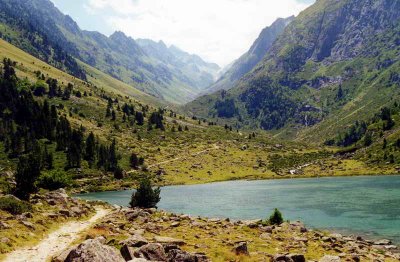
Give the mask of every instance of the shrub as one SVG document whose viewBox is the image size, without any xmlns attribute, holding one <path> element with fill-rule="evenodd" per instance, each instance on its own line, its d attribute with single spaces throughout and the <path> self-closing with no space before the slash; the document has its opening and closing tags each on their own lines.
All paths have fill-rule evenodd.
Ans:
<svg viewBox="0 0 400 262">
<path fill-rule="evenodd" d="M 124 178 L 124 173 L 123 169 L 119 166 L 117 166 L 114 171 L 114 178 L 120 180 Z"/>
<path fill-rule="evenodd" d="M 8 196 L 0 198 L 0 210 L 3 210 L 8 212 L 14 215 L 22 214 L 22 213 L 31 211 L 32 209 L 31 205 L 28 203 L 24 201 L 18 200 L 18 199 L 14 197 L 9 197 Z"/>
<path fill-rule="evenodd" d="M 150 179 L 146 177 L 140 181 L 140 183 L 139 187 L 136 192 L 133 192 L 130 203 L 130 207 L 152 208 L 156 207 L 157 204 L 160 200 L 160 187 L 153 189 L 152 186 Z"/>
<path fill-rule="evenodd" d="M 60 171 L 53 171 L 42 175 L 39 179 L 38 182 L 38 186 L 45 189 L 51 190 L 55 190 L 69 186 L 71 186 L 72 182 L 72 181 L 71 177 L 64 172 Z"/>
<path fill-rule="evenodd" d="M 279 225 L 283 223 L 283 219 L 282 214 L 276 207 L 274 211 L 272 214 L 269 218 L 267 222 L 269 223 L 267 224 L 274 225 Z"/>
</svg>

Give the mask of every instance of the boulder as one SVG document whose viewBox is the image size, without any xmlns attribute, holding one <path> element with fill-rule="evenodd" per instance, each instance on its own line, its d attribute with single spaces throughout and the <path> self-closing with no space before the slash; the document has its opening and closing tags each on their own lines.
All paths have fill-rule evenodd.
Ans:
<svg viewBox="0 0 400 262">
<path fill-rule="evenodd" d="M 70 248 L 62 251 L 56 255 L 52 257 L 52 262 L 62 262 L 66 261 L 67 258 L 70 252 L 75 248 L 76 248 L 76 246 L 71 248 Z"/>
<path fill-rule="evenodd" d="M 134 252 L 134 256 L 138 258 L 142 258 L 153 261 L 166 261 L 167 259 L 164 249 L 162 245 L 158 243 L 151 243 L 141 247 Z"/>
<path fill-rule="evenodd" d="M 154 239 L 155 242 L 165 244 L 173 244 L 181 246 L 186 244 L 184 240 L 172 238 L 171 237 L 155 236 Z"/>
<path fill-rule="evenodd" d="M 199 253 L 191 253 L 177 249 L 173 249 L 168 252 L 167 260 L 173 262 L 206 262 L 210 261 L 205 254 Z"/>
<path fill-rule="evenodd" d="M 148 260 L 141 258 L 134 258 L 128 261 L 129 262 L 147 262 Z"/>
<path fill-rule="evenodd" d="M 2 221 L 0 221 L 0 229 L 4 230 L 5 229 L 9 229 L 10 227 L 8 224 Z"/>
<path fill-rule="evenodd" d="M 68 202 L 69 198 L 68 194 L 66 193 L 65 189 L 57 189 L 59 190 L 52 191 L 46 194 L 45 193 L 45 198 L 48 203 L 53 205 L 58 204 L 65 204 Z"/>
<path fill-rule="evenodd" d="M 129 247 L 140 247 L 144 245 L 148 244 L 148 243 L 147 239 L 140 235 L 133 235 L 127 239 L 118 243 L 121 245 L 127 245 Z"/>
<path fill-rule="evenodd" d="M 114 248 L 103 244 L 97 239 L 90 239 L 85 241 L 74 249 L 72 249 L 65 260 L 65 262 L 83 262 L 87 261 L 96 262 L 124 262 L 125 260 L 118 251 Z"/>
<path fill-rule="evenodd" d="M 232 252 L 233 252 L 237 255 L 249 255 L 248 249 L 247 246 L 247 242 L 238 242 L 232 250 Z"/>
<path fill-rule="evenodd" d="M 381 239 L 383 240 L 376 241 L 372 244 L 376 245 L 391 245 L 392 243 L 390 240 L 386 239 Z"/>
<path fill-rule="evenodd" d="M 127 245 L 123 245 L 120 250 L 120 252 L 123 258 L 127 261 L 129 261 L 135 258 L 134 256 L 135 248 L 131 247 Z"/>
<path fill-rule="evenodd" d="M 304 255 L 299 254 L 295 254 L 281 255 L 277 254 L 279 255 L 276 255 L 269 260 L 272 262 L 304 262 L 306 261 Z"/>
<path fill-rule="evenodd" d="M 339 262 L 341 261 L 339 256 L 326 255 L 320 259 L 319 262 Z"/>
</svg>

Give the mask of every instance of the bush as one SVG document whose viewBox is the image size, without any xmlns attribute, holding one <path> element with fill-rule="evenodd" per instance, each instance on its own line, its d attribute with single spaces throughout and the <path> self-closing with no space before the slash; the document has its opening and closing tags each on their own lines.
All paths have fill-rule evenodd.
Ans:
<svg viewBox="0 0 400 262">
<path fill-rule="evenodd" d="M 19 200 L 18 199 L 14 197 L 9 197 L 8 196 L 0 198 L 0 210 L 3 210 L 15 215 L 21 214 L 25 212 L 30 212 L 32 209 L 31 205 L 29 203 Z"/>
<path fill-rule="evenodd" d="M 119 166 L 117 166 L 114 171 L 114 178 L 118 180 L 120 180 L 124 178 L 124 173 L 123 169 Z"/>
<path fill-rule="evenodd" d="M 267 224 L 274 225 L 279 225 L 283 223 L 283 219 L 282 214 L 276 207 L 273 213 L 269 218 L 267 222 L 269 223 Z"/>
<path fill-rule="evenodd" d="M 152 187 L 150 179 L 146 177 L 140 181 L 140 183 L 139 187 L 136 192 L 133 192 L 130 203 L 130 207 L 152 208 L 156 207 L 157 204 L 160 200 L 160 189 L 159 187 L 154 189 Z"/>
<path fill-rule="evenodd" d="M 39 187 L 50 190 L 57 190 L 57 189 L 66 187 L 71 186 L 72 182 L 72 181 L 71 177 L 64 172 L 60 171 L 53 171 L 42 175 L 39 179 L 38 184 Z"/>
</svg>

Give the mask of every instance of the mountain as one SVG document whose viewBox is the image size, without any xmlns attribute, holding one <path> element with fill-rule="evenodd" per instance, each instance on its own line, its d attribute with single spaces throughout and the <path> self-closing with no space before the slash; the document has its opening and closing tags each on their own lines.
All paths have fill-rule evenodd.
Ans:
<svg viewBox="0 0 400 262">
<path fill-rule="evenodd" d="M 157 45 L 158 51 L 153 52 L 146 44 L 144 49 L 137 41 L 121 32 L 116 32 L 109 37 L 96 32 L 82 31 L 72 18 L 63 14 L 48 0 L 21 0 L 16 2 L 9 0 L 0 0 L 0 32 L 2 38 L 43 60 L 61 69 L 65 69 L 77 77 L 84 79 L 85 75 L 75 59 L 80 60 L 136 88 L 165 101 L 180 104 L 194 99 L 201 90 L 214 82 L 214 76 L 219 69 L 218 65 L 206 63 L 198 56 L 191 56 L 186 53 L 175 48 L 170 48 L 168 53 L 171 57 L 166 60 L 162 53 L 162 47 Z M 182 69 L 178 68 L 179 63 L 186 66 Z"/>
<path fill-rule="evenodd" d="M 264 57 L 276 39 L 283 31 L 286 27 L 294 18 L 294 16 L 286 18 L 280 18 L 275 21 L 272 25 L 263 29 L 259 36 L 248 51 L 230 65 L 227 71 L 222 74 L 216 83 L 209 87 L 204 93 L 212 93 L 221 89 L 227 90 L 233 87 L 238 80 L 253 69 Z"/>
<path fill-rule="evenodd" d="M 215 82 L 216 75 L 220 69 L 218 65 L 214 63 L 208 63 L 202 60 L 199 56 L 190 54 L 173 45 L 167 47 L 163 41 L 156 42 L 148 39 L 137 39 L 136 41 L 139 45 L 147 54 L 161 62 L 169 68 L 172 72 L 176 72 L 176 75 L 182 76 L 180 81 L 195 88 L 200 92 Z"/>
<path fill-rule="evenodd" d="M 282 129 L 277 135 L 283 134 L 310 140 L 320 140 L 334 135 L 355 121 L 370 117 L 379 111 L 381 107 L 400 96 L 399 80 L 400 62 L 400 0 L 319 0 L 293 20 L 276 40 L 260 63 L 250 72 L 239 80 L 235 87 L 227 91 L 222 91 L 200 98 L 186 106 L 185 110 L 202 117 L 222 117 L 227 122 L 233 122 L 240 126 L 258 127 L 268 130 Z"/>
</svg>

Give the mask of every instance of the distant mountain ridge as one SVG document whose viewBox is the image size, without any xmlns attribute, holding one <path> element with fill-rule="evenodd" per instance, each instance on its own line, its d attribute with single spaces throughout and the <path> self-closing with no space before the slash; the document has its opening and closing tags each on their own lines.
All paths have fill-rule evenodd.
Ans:
<svg viewBox="0 0 400 262">
<path fill-rule="evenodd" d="M 82 31 L 74 20 L 70 17 L 63 14 L 48 0 L 22 0 L 18 1 L 6 0 L 0 0 L 0 30 L 2 38 L 32 54 L 60 68 L 64 68 L 78 77 L 84 78 L 84 73 L 73 58 L 79 59 L 88 64 L 95 67 L 108 74 L 160 99 L 178 104 L 190 101 L 203 89 L 212 84 L 219 69 L 217 65 L 204 62 L 199 56 L 192 56 L 175 48 L 169 49 L 169 60 L 159 60 L 163 57 L 158 53 L 152 52 L 138 44 L 134 39 L 121 32 L 116 32 L 109 37 L 103 35 L 97 32 Z M 177 68 L 177 64 L 182 65 L 184 69 Z"/>
<path fill-rule="evenodd" d="M 268 27 L 264 28 L 249 50 L 239 58 L 235 61 L 233 63 L 226 72 L 223 73 L 220 77 L 217 82 L 204 91 L 206 93 L 212 93 L 221 89 L 227 90 L 233 87 L 238 80 L 253 69 L 264 57 L 276 39 L 283 31 L 286 27 L 294 18 L 293 16 L 286 18 L 280 18 L 278 19 Z"/>
<path fill-rule="evenodd" d="M 298 136 L 313 140 L 319 140 L 337 133 L 345 126 L 374 115 L 389 101 L 400 98 L 400 37 L 400 0 L 319 0 L 304 11 L 290 23 L 272 45 L 262 60 L 250 72 L 240 79 L 232 89 L 199 98 L 186 106 L 185 110 L 201 117 L 223 118 L 227 122 L 242 126 L 257 127 L 269 130 L 282 129 L 288 131 L 278 133 Z"/>
</svg>

